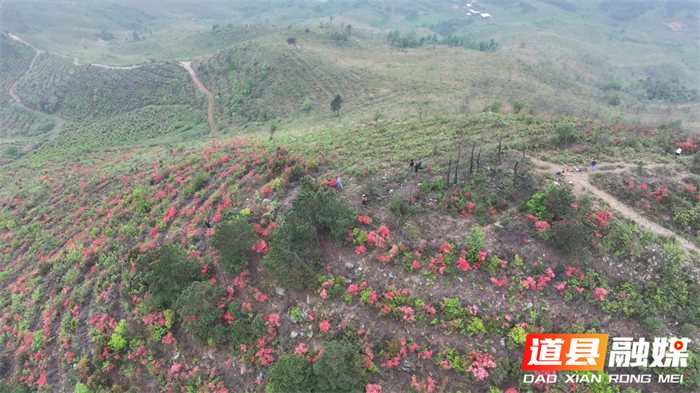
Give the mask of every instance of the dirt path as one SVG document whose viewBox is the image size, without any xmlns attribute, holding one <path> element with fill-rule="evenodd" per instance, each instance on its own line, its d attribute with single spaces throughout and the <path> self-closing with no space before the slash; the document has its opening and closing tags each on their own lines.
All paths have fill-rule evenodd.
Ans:
<svg viewBox="0 0 700 393">
<path fill-rule="evenodd" d="M 562 178 L 562 182 L 573 182 L 574 190 L 574 194 L 579 196 L 583 193 L 584 189 L 592 192 L 594 196 L 607 202 L 611 208 L 618 211 L 624 216 L 637 222 L 639 226 L 648 228 L 658 235 L 675 237 L 687 251 L 694 251 L 700 253 L 700 249 L 692 243 L 673 232 L 651 221 L 638 213 L 632 208 L 621 202 L 613 196 L 594 186 L 589 180 L 590 176 L 596 172 L 590 172 L 587 168 L 583 168 L 580 172 L 571 171 L 566 173 Z M 538 166 L 548 166 L 553 169 L 547 170 L 536 169 L 540 172 L 547 172 L 554 173 L 561 165 L 543 161 L 532 157 L 528 157 Z M 622 166 L 613 170 L 598 172 L 601 173 L 615 173 L 624 171 L 636 167 L 636 165 L 621 162 L 609 164 L 612 165 Z M 654 168 L 662 165 L 657 164 L 647 166 L 647 168 Z"/>
<path fill-rule="evenodd" d="M 201 92 L 202 92 L 207 96 L 208 104 L 207 119 L 210 125 L 211 131 L 212 134 L 216 132 L 216 124 L 214 115 L 213 94 L 208 90 L 197 76 L 194 70 L 191 65 L 190 61 L 185 62 L 179 62 L 190 74 L 193 81 Z"/>
<path fill-rule="evenodd" d="M 112 66 L 94 63 L 86 64 L 79 63 L 78 59 L 76 57 L 68 56 L 52 52 L 48 52 L 54 55 L 64 58 L 73 59 L 73 63 L 77 66 L 86 65 L 93 66 L 105 69 L 114 70 L 129 70 L 141 67 L 140 65 L 124 66 Z M 8 33 L 8 36 L 14 40 L 22 43 L 32 48 L 39 53 L 45 52 L 37 48 L 15 35 Z"/>
</svg>

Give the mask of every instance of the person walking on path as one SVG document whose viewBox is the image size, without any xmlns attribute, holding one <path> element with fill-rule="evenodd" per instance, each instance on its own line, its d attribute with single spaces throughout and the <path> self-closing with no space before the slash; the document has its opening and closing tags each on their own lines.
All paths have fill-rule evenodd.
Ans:
<svg viewBox="0 0 700 393">
<path fill-rule="evenodd" d="M 680 156 L 682 152 L 682 150 L 683 149 L 679 148 L 675 151 L 675 156 L 677 160 Z"/>
<path fill-rule="evenodd" d="M 367 201 L 368 199 L 366 195 L 367 194 L 362 194 L 362 205 L 365 206 L 367 205 Z"/>
<path fill-rule="evenodd" d="M 341 182 L 341 178 L 338 176 L 336 179 L 336 183 L 338 188 L 343 189 L 343 186 Z"/>
<path fill-rule="evenodd" d="M 597 163 L 597 162 L 595 159 L 591 161 L 590 171 L 594 171 L 595 170 L 595 166 Z"/>
<path fill-rule="evenodd" d="M 409 170 L 414 169 L 414 161 L 412 160 L 410 160 L 409 166 Z"/>
</svg>

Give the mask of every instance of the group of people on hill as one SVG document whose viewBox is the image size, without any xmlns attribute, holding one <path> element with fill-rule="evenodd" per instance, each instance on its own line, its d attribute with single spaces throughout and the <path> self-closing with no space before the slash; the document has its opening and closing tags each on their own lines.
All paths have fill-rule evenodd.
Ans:
<svg viewBox="0 0 700 393">
<path fill-rule="evenodd" d="M 409 163 L 409 170 L 413 170 L 418 173 L 418 170 L 422 169 L 422 159 L 417 162 L 419 163 L 414 163 L 414 159 L 411 159 Z M 366 194 L 362 194 L 361 200 L 363 206 L 367 206 L 368 198 Z M 337 185 L 338 184 L 339 188 L 342 188 L 342 185 L 340 183 L 340 179 L 339 176 L 336 180 Z"/>
<path fill-rule="evenodd" d="M 414 160 L 410 160 L 409 166 L 409 170 L 413 169 L 415 172 L 419 172 L 417 171 L 422 168 L 422 160 L 418 160 L 420 161 L 416 164 L 414 164 Z"/>
</svg>

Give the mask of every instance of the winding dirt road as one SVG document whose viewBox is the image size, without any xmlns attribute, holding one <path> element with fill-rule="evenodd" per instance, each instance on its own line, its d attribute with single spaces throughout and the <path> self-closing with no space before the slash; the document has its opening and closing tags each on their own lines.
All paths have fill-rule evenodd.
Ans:
<svg viewBox="0 0 700 393">
<path fill-rule="evenodd" d="M 76 57 L 68 56 L 52 52 L 48 52 L 54 55 L 64 58 L 71 59 L 73 60 L 73 64 L 77 66 L 85 65 L 97 67 L 105 69 L 116 70 L 129 70 L 142 67 L 140 65 L 124 66 L 112 66 L 100 64 L 93 63 L 85 64 L 80 63 Z M 14 40 L 22 43 L 34 49 L 39 54 L 45 52 L 37 48 L 15 35 L 8 33 L 8 36 Z M 34 60 L 31 64 L 33 65 Z"/>
<path fill-rule="evenodd" d="M 573 191 L 575 195 L 579 196 L 586 190 L 592 192 L 594 196 L 607 202 L 611 208 L 619 212 L 624 216 L 637 222 L 640 227 L 648 228 L 656 234 L 663 236 L 668 236 L 676 238 L 686 250 L 700 253 L 700 249 L 692 243 L 673 232 L 639 214 L 635 210 L 608 193 L 594 186 L 590 181 L 590 176 L 595 172 L 590 172 L 587 167 L 578 172 L 573 171 L 565 173 L 562 178 L 562 182 L 573 182 L 574 189 Z M 554 173 L 561 165 L 543 161 L 529 156 L 529 157 L 537 166 L 548 166 L 553 169 L 546 170 L 536 169 L 540 172 L 547 172 Z M 604 174 L 621 172 L 636 167 L 636 165 L 622 162 L 610 164 L 622 167 L 611 170 L 599 172 Z M 663 165 L 648 165 L 647 168 L 653 168 Z"/>
<path fill-rule="evenodd" d="M 191 61 L 184 62 L 179 62 L 190 74 L 193 81 L 201 92 L 203 92 L 207 97 L 208 104 L 207 119 L 210 125 L 211 133 L 215 133 L 217 128 L 214 113 L 213 97 L 212 93 L 208 90 L 197 76 L 194 70 L 191 65 Z"/>
<path fill-rule="evenodd" d="M 54 120 L 54 127 L 49 133 L 49 139 L 54 139 L 59 135 L 66 122 L 64 119 L 56 115 L 50 115 Z M 33 69 L 36 60 L 44 51 L 39 49 L 11 34 L 8 34 L 12 39 L 22 43 L 30 47 L 37 52 L 31 61 L 25 73 Z M 44 114 L 31 108 L 24 104 L 19 96 L 15 93 L 15 89 L 22 77 L 20 76 L 11 86 L 8 92 L 13 99 L 20 105 L 31 111 Z"/>
</svg>

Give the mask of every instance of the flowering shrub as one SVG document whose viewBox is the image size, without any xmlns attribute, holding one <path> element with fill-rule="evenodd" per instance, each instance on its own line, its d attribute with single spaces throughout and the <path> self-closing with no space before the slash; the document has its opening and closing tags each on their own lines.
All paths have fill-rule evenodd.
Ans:
<svg viewBox="0 0 700 393">
<path fill-rule="evenodd" d="M 678 147 L 682 149 L 682 150 L 686 152 L 693 153 L 694 151 L 697 147 L 698 146 L 694 144 L 692 139 L 689 137 L 686 141 L 682 142 L 676 143 L 676 147 Z"/>
<path fill-rule="evenodd" d="M 260 239 L 250 248 L 253 250 L 257 253 L 266 255 L 269 251 L 269 248 L 267 244 L 264 240 Z"/>
<path fill-rule="evenodd" d="M 474 361 L 471 364 L 467 369 L 467 372 L 471 372 L 477 381 L 482 381 L 489 376 L 488 369 L 496 368 L 497 365 L 493 359 L 492 355 L 485 353 L 481 354 L 473 351 L 466 357 Z"/>
<path fill-rule="evenodd" d="M 371 224 L 371 220 L 369 217 L 360 215 L 357 217 L 357 221 L 361 223 L 366 225 L 370 225 Z"/>
<path fill-rule="evenodd" d="M 598 287 L 594 289 L 594 296 L 596 300 L 600 301 L 604 301 L 605 299 L 605 295 L 609 294 L 607 290 L 603 288 Z"/>
<path fill-rule="evenodd" d="M 437 386 L 435 380 L 430 377 L 427 378 L 427 380 L 422 380 L 416 379 L 415 375 L 411 377 L 411 386 L 416 392 L 421 393 L 430 393 L 434 392 Z"/>
<path fill-rule="evenodd" d="M 331 327 L 329 320 L 325 320 L 320 323 L 319 322 L 319 327 L 320 331 L 325 333 L 328 332 Z"/>
</svg>

